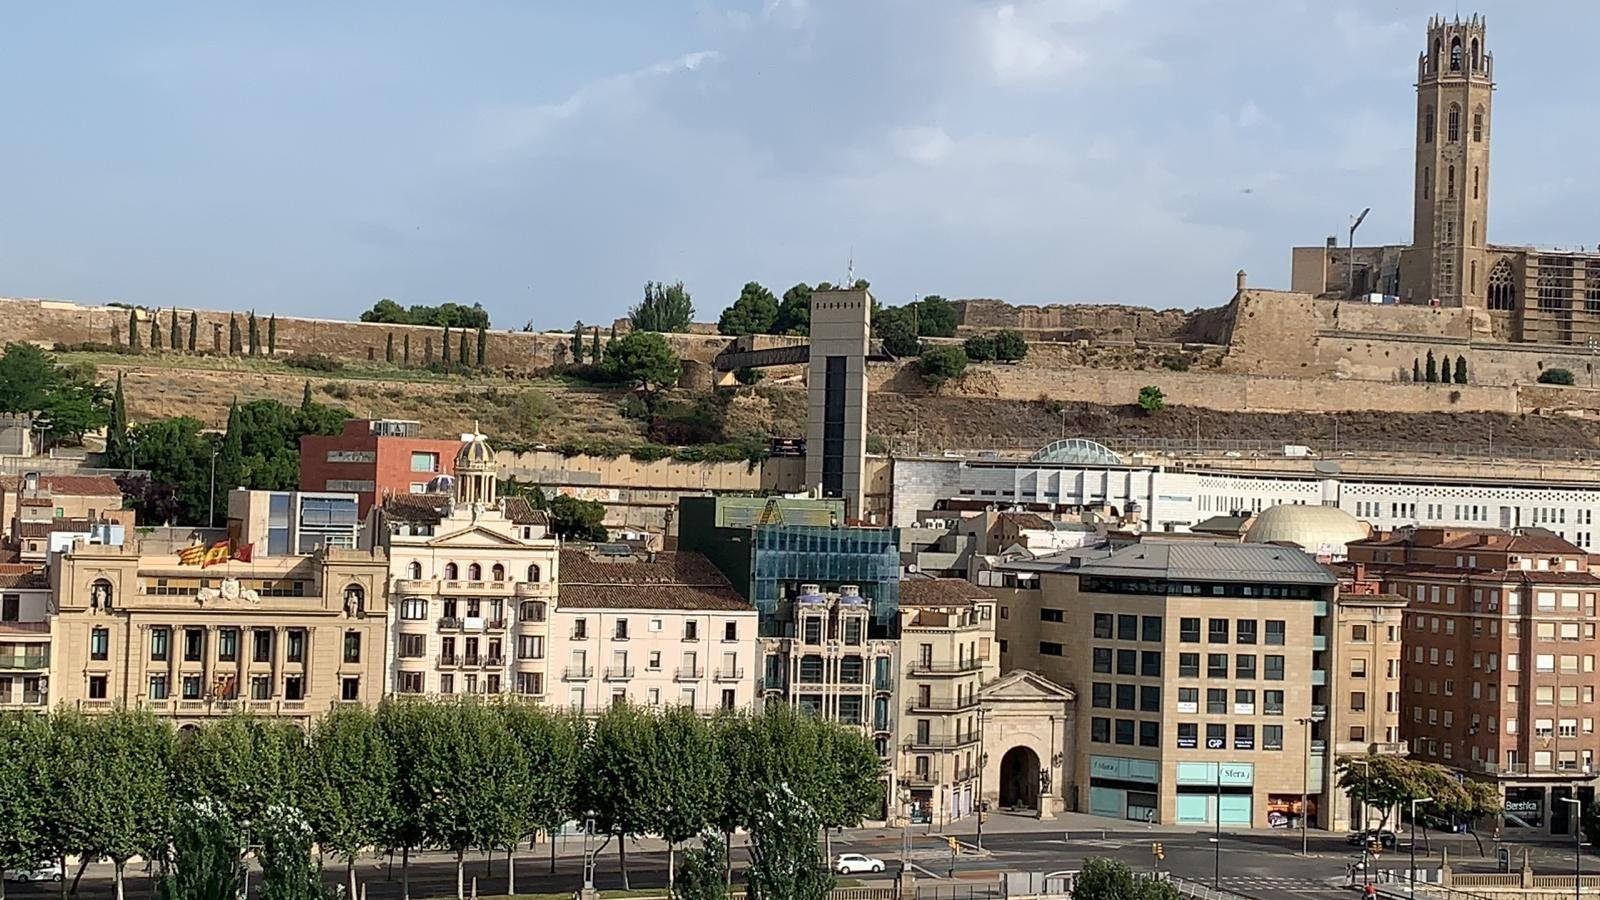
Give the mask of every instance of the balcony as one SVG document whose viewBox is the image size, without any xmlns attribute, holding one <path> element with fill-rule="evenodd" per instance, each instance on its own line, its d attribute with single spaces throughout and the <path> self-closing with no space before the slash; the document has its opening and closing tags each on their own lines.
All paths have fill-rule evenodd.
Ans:
<svg viewBox="0 0 1600 900">
<path fill-rule="evenodd" d="M 441 617 L 438 621 L 438 627 L 440 631 L 458 631 L 462 629 L 463 625 L 463 619 L 459 617 Z"/>
<path fill-rule="evenodd" d="M 913 772 L 902 775 L 900 780 L 904 783 L 915 786 L 934 786 L 938 784 L 938 780 L 932 773 L 925 771 L 913 771 Z"/>
<path fill-rule="evenodd" d="M 502 631 L 507 628 L 508 622 L 506 618 L 501 617 L 495 618 L 488 618 L 484 620 L 484 630 L 493 631 Z"/>
<path fill-rule="evenodd" d="M 504 594 L 510 592 L 512 586 L 512 582 L 502 581 L 464 580 L 444 580 L 439 583 L 439 589 L 441 593 L 454 594 Z"/>
<path fill-rule="evenodd" d="M 964 782 L 976 779 L 979 775 L 979 771 L 977 767 L 965 767 L 957 769 L 954 775 L 953 782 L 958 784 Z"/>
<path fill-rule="evenodd" d="M 111 709 L 113 705 L 111 699 L 83 699 L 78 702 L 81 709 L 93 711 L 102 711 Z"/>
<path fill-rule="evenodd" d="M 394 590 L 396 594 L 430 595 L 436 592 L 436 582 L 430 579 L 396 579 Z"/>
<path fill-rule="evenodd" d="M 736 682 L 745 679 L 745 670 L 741 667 L 733 668 L 720 668 L 714 671 L 714 680 L 720 682 Z"/>
<path fill-rule="evenodd" d="M 471 654 L 463 657 L 463 665 L 470 668 L 474 668 L 481 667 L 484 663 L 485 657 L 475 654 Z"/>
<path fill-rule="evenodd" d="M 44 670 L 49 668 L 49 654 L 45 652 L 18 656 L 0 657 L 0 670 Z"/>
<path fill-rule="evenodd" d="M 888 693 L 892 693 L 894 689 L 893 678 L 874 677 L 873 688 L 875 692 Z"/>
<path fill-rule="evenodd" d="M 933 675 L 937 676 L 973 674 L 981 672 L 983 665 L 982 661 L 976 659 L 951 661 L 922 660 L 913 661 L 910 668 L 912 675 Z"/>
<path fill-rule="evenodd" d="M 462 665 L 462 657 L 456 654 L 440 654 L 438 657 L 438 665 L 441 667 L 456 667 Z"/>
<path fill-rule="evenodd" d="M 504 655 L 488 655 L 483 658 L 483 665 L 488 668 L 503 668 L 506 661 Z"/>
<path fill-rule="evenodd" d="M 594 674 L 593 668 L 585 666 L 568 666 L 563 673 L 563 678 L 567 680 L 583 680 L 592 678 Z"/>
<path fill-rule="evenodd" d="M 958 734 L 954 735 L 938 734 L 917 735 L 907 739 L 904 746 L 908 749 L 953 750 L 977 744 L 979 740 L 977 732 L 967 734 Z"/>
<path fill-rule="evenodd" d="M 785 687 L 785 680 L 783 676 L 779 675 L 768 675 L 763 677 L 761 686 L 764 691 L 782 691 Z"/>
<path fill-rule="evenodd" d="M 551 582 L 516 582 L 513 591 L 514 595 L 519 598 L 531 598 L 548 597 L 553 593 Z"/>
<path fill-rule="evenodd" d="M 913 699 L 907 702 L 907 713 L 930 712 L 956 712 L 968 710 L 975 708 L 979 705 L 975 694 L 971 697 L 966 699 L 944 698 Z"/>
<path fill-rule="evenodd" d="M 697 667 L 681 667 L 675 670 L 674 681 L 698 681 L 703 679 L 705 675 L 705 669 Z"/>
<path fill-rule="evenodd" d="M 604 680 L 609 681 L 625 681 L 633 678 L 635 674 L 635 667 L 631 666 L 612 666 L 606 668 L 604 675 Z"/>
</svg>

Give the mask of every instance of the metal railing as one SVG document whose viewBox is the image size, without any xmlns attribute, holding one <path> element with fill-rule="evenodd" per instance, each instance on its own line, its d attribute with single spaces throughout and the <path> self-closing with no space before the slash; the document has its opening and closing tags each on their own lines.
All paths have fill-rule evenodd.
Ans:
<svg viewBox="0 0 1600 900">
<path fill-rule="evenodd" d="M 1286 437 L 1279 439 L 1241 439 L 1102 437 L 1074 435 L 1100 444 L 1122 455 L 1150 453 L 1202 455 L 1235 453 L 1262 458 L 1285 458 L 1282 451 L 1285 445 L 1306 446 L 1313 457 L 1335 457 L 1347 454 L 1378 454 L 1413 457 L 1422 456 L 1492 460 L 1507 459 L 1552 462 L 1592 462 L 1600 460 L 1600 447 L 1532 447 L 1500 442 L 1423 442 L 1334 440 L 1330 437 Z M 978 462 L 993 459 L 1015 460 L 1029 456 L 1039 449 L 1036 439 L 1015 444 L 972 449 L 960 455 L 961 459 Z M 906 452 L 909 447 L 896 447 L 897 454 L 913 458 L 936 459 L 953 458 L 926 452 Z"/>
<path fill-rule="evenodd" d="M 705 672 L 704 668 L 694 667 L 681 667 L 676 669 L 674 677 L 676 681 L 696 681 L 704 678 Z"/>
<path fill-rule="evenodd" d="M 934 661 L 918 659 L 912 663 L 911 670 L 913 674 L 955 675 L 979 672 L 983 665 L 982 660 Z"/>
<path fill-rule="evenodd" d="M 580 666 L 569 666 L 564 671 L 564 678 L 569 679 L 587 679 L 593 677 L 594 671 L 592 667 Z"/>
<path fill-rule="evenodd" d="M 612 681 L 625 680 L 632 679 L 635 674 L 635 666 L 612 666 L 606 668 L 604 675 L 605 680 Z"/>
</svg>

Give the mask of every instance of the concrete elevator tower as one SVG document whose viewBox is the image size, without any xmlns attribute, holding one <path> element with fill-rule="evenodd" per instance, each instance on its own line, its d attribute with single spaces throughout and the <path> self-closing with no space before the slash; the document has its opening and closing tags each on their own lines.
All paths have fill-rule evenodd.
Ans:
<svg viewBox="0 0 1600 900">
<path fill-rule="evenodd" d="M 844 498 L 849 517 L 860 517 L 865 493 L 865 463 L 868 392 L 866 366 L 871 330 L 872 297 L 865 288 L 814 292 L 811 301 L 810 344 L 807 384 L 808 405 L 807 410 L 806 481 L 808 488 L 819 488 L 823 497 Z"/>
</svg>

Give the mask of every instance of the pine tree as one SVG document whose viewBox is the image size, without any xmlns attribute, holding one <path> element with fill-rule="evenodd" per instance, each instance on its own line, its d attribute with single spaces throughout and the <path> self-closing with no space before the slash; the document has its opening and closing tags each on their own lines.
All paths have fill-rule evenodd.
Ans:
<svg viewBox="0 0 1600 900">
<path fill-rule="evenodd" d="M 275 355 L 276 345 L 276 319 L 275 314 L 271 314 L 269 318 L 267 333 L 267 347 L 269 356 Z"/>
<path fill-rule="evenodd" d="M 182 348 L 181 329 L 176 308 L 174 306 L 171 311 L 170 325 L 169 327 L 170 349 L 174 351 L 180 351 Z"/>
<path fill-rule="evenodd" d="M 408 367 L 411 365 L 411 335 L 408 333 L 403 336 L 403 364 Z"/>
<path fill-rule="evenodd" d="M 450 336 L 450 330 L 448 325 L 444 326 L 442 350 L 442 360 L 447 368 L 451 361 Z"/>
<path fill-rule="evenodd" d="M 487 333 L 485 328 L 481 326 L 477 329 L 476 340 L 476 366 L 481 369 L 485 367 L 486 361 L 487 341 Z"/>
<path fill-rule="evenodd" d="M 598 364 L 601 358 L 601 353 L 600 336 L 598 327 L 593 327 L 590 351 L 590 358 L 593 363 Z"/>
<path fill-rule="evenodd" d="M 573 364 L 582 364 L 584 353 L 583 335 L 582 331 L 583 325 L 581 321 L 575 323 L 570 343 Z"/>
<path fill-rule="evenodd" d="M 304 384 L 301 406 L 301 411 L 309 411 L 313 405 L 311 384 L 308 378 Z"/>
<path fill-rule="evenodd" d="M 467 330 L 463 328 L 459 330 L 459 344 L 457 358 L 458 365 L 464 368 L 468 366 L 470 361 L 469 352 L 469 342 Z"/>
<path fill-rule="evenodd" d="M 395 346 L 393 332 L 388 332 L 386 339 L 385 362 L 391 365 L 395 363 Z"/>
<path fill-rule="evenodd" d="M 229 338 L 228 351 L 230 355 L 236 355 L 242 352 L 243 346 L 240 328 L 235 314 L 230 313 L 229 328 Z"/>
<path fill-rule="evenodd" d="M 1463 355 L 1457 355 L 1454 371 L 1454 381 L 1458 384 L 1468 384 L 1468 375 L 1467 362 Z"/>
<path fill-rule="evenodd" d="M 1430 349 L 1426 354 L 1425 369 L 1425 378 L 1428 383 L 1437 383 L 1439 380 L 1438 365 L 1433 353 Z"/>
<path fill-rule="evenodd" d="M 120 465 L 127 460 L 129 447 L 127 436 L 128 424 L 126 414 L 126 406 L 123 383 L 123 375 L 119 371 L 109 413 L 106 433 L 105 454 L 108 463 L 112 466 Z"/>
<path fill-rule="evenodd" d="M 159 352 L 163 347 L 162 335 L 159 323 L 159 314 L 157 313 L 152 315 L 151 320 L 149 347 L 153 350 Z"/>
<path fill-rule="evenodd" d="M 233 488 L 246 486 L 247 475 L 243 451 L 243 432 L 242 417 L 236 397 L 230 408 L 226 432 L 218 449 L 215 465 L 217 493 L 211 498 L 213 517 L 216 512 L 216 500 L 220 497 L 222 510 L 226 512 L 228 492 Z"/>
<path fill-rule="evenodd" d="M 259 323 L 252 309 L 249 314 L 248 319 L 248 347 L 249 355 L 253 357 L 260 355 L 261 339 Z"/>
<path fill-rule="evenodd" d="M 129 351 L 136 353 L 141 351 L 142 343 L 138 327 L 137 315 L 135 310 L 130 309 L 128 320 L 128 341 Z"/>
<path fill-rule="evenodd" d="M 195 353 L 197 349 L 198 319 L 196 312 L 191 311 L 189 322 L 189 330 L 188 335 L 187 348 L 190 353 Z"/>
</svg>

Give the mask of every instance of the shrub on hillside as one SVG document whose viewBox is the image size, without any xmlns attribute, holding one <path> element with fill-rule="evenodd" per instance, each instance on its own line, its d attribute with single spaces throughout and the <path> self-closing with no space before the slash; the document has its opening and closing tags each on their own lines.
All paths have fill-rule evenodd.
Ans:
<svg viewBox="0 0 1600 900">
<path fill-rule="evenodd" d="M 1137 401 L 1138 406 L 1147 413 L 1155 413 L 1164 409 L 1164 394 L 1157 386 L 1148 386 L 1141 387 Z"/>
<path fill-rule="evenodd" d="M 965 351 L 958 347 L 933 347 L 922 352 L 918 362 L 918 370 L 928 384 L 935 387 L 950 379 L 957 378 L 963 375 L 969 361 Z"/>
<path fill-rule="evenodd" d="M 1029 349 L 1028 343 L 1020 331 L 1012 329 L 1003 329 L 996 334 L 994 338 L 996 360 L 1007 362 L 1017 362 L 1026 357 Z"/>
<path fill-rule="evenodd" d="M 1543 371 L 1537 377 L 1537 383 L 1566 386 L 1571 386 L 1575 384 L 1575 377 L 1571 371 L 1563 368 L 1551 368 Z"/>
<path fill-rule="evenodd" d="M 969 360 L 976 362 L 990 361 L 996 359 L 996 344 L 995 339 L 987 335 L 976 335 L 967 339 L 963 344 L 963 348 Z"/>
<path fill-rule="evenodd" d="M 344 362 L 325 355 L 317 354 L 301 355 L 297 354 L 288 358 L 284 361 L 287 366 L 308 371 L 325 372 L 337 372 L 344 368 Z"/>
</svg>

